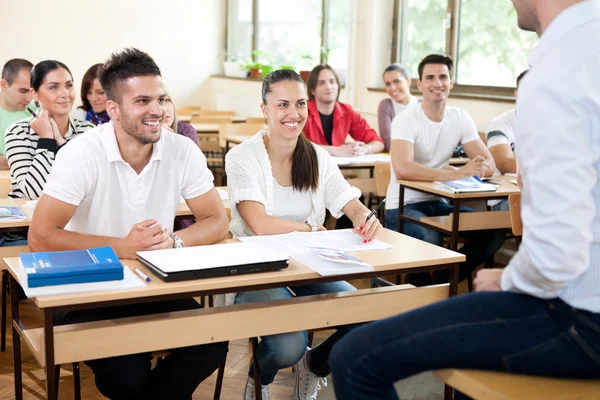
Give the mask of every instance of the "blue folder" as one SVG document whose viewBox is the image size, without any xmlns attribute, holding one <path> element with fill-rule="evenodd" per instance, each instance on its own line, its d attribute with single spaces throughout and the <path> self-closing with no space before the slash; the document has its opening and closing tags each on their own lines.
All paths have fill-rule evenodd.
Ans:
<svg viewBox="0 0 600 400">
<path fill-rule="evenodd" d="M 35 287 L 116 280 L 123 280 L 123 266 L 110 246 L 92 249 L 68 251 L 27 253 L 19 254 L 26 272 L 29 287 Z"/>
</svg>

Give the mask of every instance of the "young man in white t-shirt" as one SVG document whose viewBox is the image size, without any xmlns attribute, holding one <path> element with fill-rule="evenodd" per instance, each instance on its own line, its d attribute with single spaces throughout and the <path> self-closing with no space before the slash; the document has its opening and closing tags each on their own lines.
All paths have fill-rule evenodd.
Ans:
<svg viewBox="0 0 600 400">
<path fill-rule="evenodd" d="M 388 188 L 386 207 L 386 227 L 398 230 L 399 189 L 396 179 L 423 181 L 448 181 L 473 176 L 485 177 L 493 175 L 495 168 L 493 158 L 480 138 L 473 120 L 464 110 L 446 106 L 446 101 L 453 84 L 451 77 L 452 61 L 449 56 L 433 54 L 424 58 L 418 66 L 419 75 L 418 86 L 423 94 L 423 101 L 419 104 L 414 105 L 397 116 L 392 123 L 392 135 L 391 154 L 392 172 Z M 503 243 L 504 235 L 503 231 L 478 231 L 468 236 L 470 241 L 459 250 L 467 256 L 467 260 L 461 264 L 460 277 L 462 279 L 481 263 L 490 259 Z M 414 218 L 449 215 L 453 209 L 447 202 L 435 196 L 406 189 L 404 203 L 404 214 Z M 404 223 L 404 233 L 437 245 L 442 245 L 442 236 L 439 232 L 411 223 Z M 458 144 L 462 144 L 464 150 L 471 159 L 467 164 L 458 170 L 448 165 L 453 152 Z M 416 284 L 427 284 L 448 280 L 448 273 L 443 270 L 435 274 L 432 282 L 429 274 L 414 274 L 412 282 Z M 466 207 L 461 207 L 462 212 L 473 211 Z"/>
<path fill-rule="evenodd" d="M 166 94 L 159 69 L 150 56 L 136 49 L 126 49 L 107 60 L 100 73 L 100 82 L 108 97 L 107 109 L 112 121 L 89 131 L 77 141 L 63 149 L 55 161 L 52 172 L 37 205 L 29 230 L 29 245 L 32 251 L 76 250 L 111 245 L 119 258 L 135 259 L 137 251 L 212 244 L 220 241 L 228 234 L 228 221 L 221 199 L 213 185 L 213 177 L 199 148 L 186 138 L 162 129 Z M 189 399 L 199 384 L 222 364 L 227 351 L 227 342 L 174 349 L 154 369 L 150 368 L 150 354 L 146 353 L 87 361 L 95 375 L 96 385 L 102 394 L 112 399 Z M 191 298 L 69 312 L 57 318 L 56 324 L 84 322 L 200 308 L 199 304 Z M 173 222 L 182 196 L 198 222 L 173 234 Z"/>
<path fill-rule="evenodd" d="M 488 125 L 486 143 L 493 157 L 499 174 L 516 173 L 516 161 L 514 153 L 516 116 L 516 107 L 501 114 L 493 119 Z M 509 210 L 508 201 L 506 200 L 490 202 L 490 204 L 494 210 Z M 518 87 L 521 80 L 526 74 L 527 70 L 517 76 L 517 87 L 514 92 L 516 99 L 518 92 Z"/>
</svg>

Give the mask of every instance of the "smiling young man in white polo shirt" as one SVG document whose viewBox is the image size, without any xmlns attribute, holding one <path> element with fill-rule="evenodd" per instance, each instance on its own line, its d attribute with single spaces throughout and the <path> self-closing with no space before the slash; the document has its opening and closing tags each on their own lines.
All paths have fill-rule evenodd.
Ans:
<svg viewBox="0 0 600 400">
<path fill-rule="evenodd" d="M 136 259 L 136 251 L 212 244 L 221 241 L 228 233 L 228 221 L 221 199 L 213 185 L 213 177 L 199 148 L 182 136 L 173 134 L 161 128 L 167 96 L 159 69 L 150 56 L 136 49 L 126 49 L 107 60 L 100 73 L 100 82 L 108 97 L 107 109 L 112 121 L 97 127 L 80 138 L 81 142 L 65 148 L 55 162 L 42 196 L 39 200 L 29 229 L 29 245 L 32 251 L 74 250 L 110 245 L 120 258 Z M 190 399 L 196 387 L 222 363 L 227 351 L 227 342 L 175 349 L 151 371 L 149 353 L 94 360 L 86 363 L 94 370 L 97 388 L 110 399 Z M 193 298 L 67 313 L 59 317 L 57 323 L 73 323 L 199 308 L 198 303 Z M 185 199 L 197 222 L 185 229 L 172 234 L 174 220 L 181 196 Z"/>
</svg>

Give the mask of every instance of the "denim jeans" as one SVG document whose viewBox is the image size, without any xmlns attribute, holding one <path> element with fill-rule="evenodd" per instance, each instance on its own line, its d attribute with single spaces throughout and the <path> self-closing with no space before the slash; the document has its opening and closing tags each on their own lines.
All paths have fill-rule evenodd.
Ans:
<svg viewBox="0 0 600 400">
<path fill-rule="evenodd" d="M 491 206 L 492 211 L 509 211 L 509 203 L 507 199 L 503 199 L 498 203 Z"/>
<path fill-rule="evenodd" d="M 469 275 L 478 266 L 482 263 L 492 259 L 497 250 L 501 248 L 505 239 L 505 230 L 497 229 L 495 230 L 485 230 L 464 232 L 460 235 L 469 241 L 457 251 L 466 256 L 466 261 L 460 264 L 459 277 L 461 281 Z M 441 200 L 433 200 L 404 205 L 404 215 L 417 219 L 424 217 L 444 216 L 453 213 L 453 206 Z M 441 246 L 443 241 L 443 236 L 440 232 L 409 222 L 403 222 L 403 233 L 436 245 Z M 449 271 L 436 271 L 432 279 L 428 273 L 413 274 L 410 276 L 419 278 L 410 282 L 417 285 L 447 282 L 449 278 Z M 393 230 L 398 230 L 398 209 L 390 209 L 385 212 L 386 227 Z M 462 205 L 459 212 L 472 212 L 473 210 Z"/>
<path fill-rule="evenodd" d="M 358 327 L 337 343 L 331 352 L 330 363 L 337 398 L 346 400 L 381 399 L 398 399 L 392 383 L 424 371 L 449 368 L 476 369 L 565 378 L 600 378 L 600 314 L 575 309 L 558 299 L 545 300 L 522 294 L 502 292 L 483 292 L 462 295 L 393 317 Z"/>
<path fill-rule="evenodd" d="M 279 370 L 295 365 L 303 356 L 306 351 L 308 340 L 307 331 L 301 331 L 274 335 L 263 336 L 257 348 L 256 353 L 260 371 L 261 385 L 271 384 Z M 328 362 L 329 354 L 333 345 L 355 325 L 337 327 L 337 331 L 317 347 L 310 351 L 308 358 L 310 370 L 317 375 L 323 377 L 329 375 L 330 371 Z M 238 293 L 235 300 L 235 304 L 267 301 L 294 297 L 287 288 L 276 288 L 256 291 Z M 298 296 L 306 296 L 319 294 L 334 293 L 356 290 L 353 286 L 344 281 L 293 287 L 289 288 Z M 252 365 L 248 376 L 253 376 Z"/>
</svg>

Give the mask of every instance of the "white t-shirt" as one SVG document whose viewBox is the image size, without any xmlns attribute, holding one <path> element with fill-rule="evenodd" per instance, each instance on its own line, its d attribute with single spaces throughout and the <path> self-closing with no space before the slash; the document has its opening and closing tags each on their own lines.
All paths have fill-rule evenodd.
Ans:
<svg viewBox="0 0 600 400">
<path fill-rule="evenodd" d="M 425 114 L 422 107 L 422 102 L 413 106 L 394 118 L 391 129 L 391 139 L 408 141 L 414 145 L 414 161 L 429 168 L 440 168 L 448 164 L 455 148 L 459 144 L 465 144 L 480 138 L 475 124 L 470 115 L 462 109 L 446 106 L 443 120 L 438 122 L 431 121 Z M 386 205 L 386 209 L 396 209 L 399 205 L 399 186 L 396 182 L 395 174 L 391 173 L 388 187 Z M 405 190 L 405 204 L 414 203 L 434 199 L 435 196 L 409 190 Z M 392 172 L 393 170 L 393 154 L 391 154 Z"/>
<path fill-rule="evenodd" d="M 419 103 L 418 99 L 415 97 L 411 95 L 409 95 L 410 101 L 405 105 L 398 102 L 393 99 L 391 99 L 395 115 L 396 116 L 407 109 L 408 108 L 414 105 Z"/>
<path fill-rule="evenodd" d="M 516 108 L 514 108 L 501 114 L 493 119 L 488 125 L 486 140 L 488 148 L 501 144 L 508 144 L 514 152 L 516 115 Z"/>
<path fill-rule="evenodd" d="M 54 163 L 52 171 L 44 189 L 44 194 L 78 207 L 65 229 L 85 234 L 99 235 L 122 238 L 126 236 L 135 224 L 155 217 L 162 226 L 172 232 L 174 219 L 181 198 L 190 199 L 200 196 L 213 188 L 213 175 L 207 167 L 205 158 L 200 149 L 186 137 L 163 130 L 159 141 L 153 145 L 152 155 L 148 163 L 139 175 L 121 157 L 112 122 L 98 126 L 62 148 Z"/>
<path fill-rule="evenodd" d="M 280 185 L 273 176 L 274 201 L 273 216 L 288 220 L 299 222 L 305 222 L 310 217 L 312 210 L 312 199 L 309 191 L 298 191 L 291 187 L 285 187 Z"/>
</svg>

